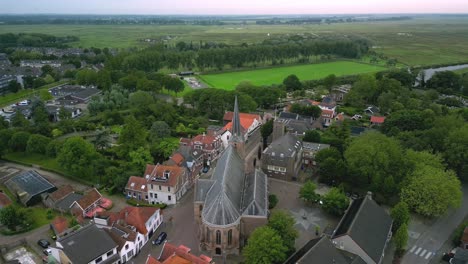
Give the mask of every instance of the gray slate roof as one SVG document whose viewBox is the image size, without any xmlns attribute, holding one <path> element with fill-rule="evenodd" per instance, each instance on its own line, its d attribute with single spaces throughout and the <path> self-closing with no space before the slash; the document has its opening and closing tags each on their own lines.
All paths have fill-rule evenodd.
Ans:
<svg viewBox="0 0 468 264">
<path fill-rule="evenodd" d="M 366 197 L 354 200 L 338 226 L 332 239 L 344 235 L 348 235 L 365 251 L 368 256 L 378 263 L 386 246 L 387 238 L 392 226 L 392 219 L 375 201 L 371 199 L 369 193 Z"/>
<path fill-rule="evenodd" d="M 204 179 L 199 179 L 196 184 L 197 184 L 196 188 L 195 201 L 205 201 L 206 197 L 206 196 L 208 192 L 212 186 L 214 182 L 214 180 Z"/>
<path fill-rule="evenodd" d="M 213 174 L 212 178 L 215 182 L 210 189 L 207 194 L 203 210 L 202 216 L 205 222 L 214 225 L 218 225 L 222 226 L 236 223 L 239 219 L 241 214 L 241 201 L 244 178 L 244 162 L 238 154 L 233 146 L 229 145 L 219 159 Z"/>
<path fill-rule="evenodd" d="M 267 177 L 261 170 L 256 170 L 255 172 L 246 176 L 244 196 L 243 197 L 243 208 L 245 209 L 243 215 L 257 215 L 267 216 L 268 208 Z"/>
<path fill-rule="evenodd" d="M 297 137 L 291 134 L 287 134 L 272 142 L 264 151 L 264 153 L 273 156 L 277 157 L 276 156 L 280 157 L 282 153 L 285 157 L 291 157 L 301 149 L 302 145 L 302 144 Z"/>
<path fill-rule="evenodd" d="M 75 193 L 70 193 L 58 202 L 55 205 L 55 207 L 63 211 L 68 211 L 73 203 L 74 202 L 80 200 L 83 196 L 83 195 Z"/>
<path fill-rule="evenodd" d="M 17 195 L 23 204 L 30 206 L 31 200 L 35 198 L 41 194 L 47 192 L 51 192 L 57 189 L 54 185 L 44 178 L 37 172 L 33 170 L 18 174 L 9 180 L 5 182 L 5 184 L 11 192 Z"/>
<path fill-rule="evenodd" d="M 349 264 L 354 263 L 353 259 L 349 259 L 343 255 L 341 251 L 335 247 L 329 239 L 329 238 L 325 237 L 318 238 L 311 240 L 305 245 L 286 260 L 283 264 L 301 264 L 318 263 Z M 362 260 L 359 256 L 354 256 L 354 260 L 356 261 Z"/>
<path fill-rule="evenodd" d="M 73 233 L 67 236 L 62 238 L 57 241 L 59 243 L 63 246 L 63 250 L 70 259 L 72 263 L 81 264 L 89 263 L 96 258 L 118 246 L 110 236 L 103 230 L 93 224 L 84 227 Z"/>
<path fill-rule="evenodd" d="M 330 146 L 329 144 L 315 143 L 307 142 L 303 142 L 303 148 L 304 150 L 308 150 L 319 151 L 325 149 L 330 148 Z"/>
</svg>

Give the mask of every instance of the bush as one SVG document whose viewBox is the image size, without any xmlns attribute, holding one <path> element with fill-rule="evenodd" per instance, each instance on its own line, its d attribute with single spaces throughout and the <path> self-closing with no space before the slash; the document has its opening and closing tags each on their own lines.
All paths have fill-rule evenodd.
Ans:
<svg viewBox="0 0 468 264">
<path fill-rule="evenodd" d="M 464 221 L 461 225 L 460 224 L 454 232 L 454 236 L 452 240 L 454 246 L 458 246 L 460 245 L 460 241 L 463 234 L 464 230 L 468 225 L 468 221 Z"/>
<path fill-rule="evenodd" d="M 127 204 L 134 206 L 141 207 L 154 207 L 162 209 L 165 209 L 167 206 L 168 205 L 164 203 L 150 204 L 144 201 L 140 201 L 133 199 L 128 199 L 126 200 Z"/>
<path fill-rule="evenodd" d="M 271 193 L 268 197 L 269 203 L 269 209 L 273 209 L 277 204 L 279 200 L 278 199 L 276 195 L 272 194 Z"/>
<path fill-rule="evenodd" d="M 27 140 L 27 144 L 26 151 L 29 153 L 46 154 L 47 147 L 48 145 L 51 141 L 49 138 L 42 135 L 36 134 L 34 134 L 30 136 L 28 142 Z"/>
</svg>

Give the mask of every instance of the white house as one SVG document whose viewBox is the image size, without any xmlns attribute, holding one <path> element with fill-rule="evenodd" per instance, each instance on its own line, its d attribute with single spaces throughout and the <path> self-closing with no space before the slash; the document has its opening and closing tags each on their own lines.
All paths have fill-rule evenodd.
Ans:
<svg viewBox="0 0 468 264">
<path fill-rule="evenodd" d="M 257 129 L 261 126 L 263 122 L 261 116 L 256 114 L 239 113 L 240 125 L 241 125 L 242 133 L 245 137 L 244 140 L 248 140 L 248 137 Z M 226 112 L 223 119 L 226 123 L 222 130 L 225 131 L 221 133 L 221 138 L 224 148 L 227 148 L 229 140 L 232 135 L 231 131 L 232 127 L 232 112 Z"/>
<path fill-rule="evenodd" d="M 158 165 L 147 165 L 144 178 L 147 180 L 148 202 L 152 204 L 160 203 L 171 204 L 176 204 L 179 199 L 186 193 L 189 187 L 188 174 L 186 170 L 182 167 L 156 164 Z"/>
</svg>

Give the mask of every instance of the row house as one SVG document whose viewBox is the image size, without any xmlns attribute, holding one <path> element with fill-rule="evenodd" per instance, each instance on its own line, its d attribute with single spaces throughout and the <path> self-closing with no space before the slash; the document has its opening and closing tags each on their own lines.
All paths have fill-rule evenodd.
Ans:
<svg viewBox="0 0 468 264">
<path fill-rule="evenodd" d="M 128 198 L 132 198 L 152 204 L 162 203 L 169 204 L 176 204 L 179 199 L 185 194 L 190 187 L 187 170 L 179 166 L 175 166 L 156 164 L 158 165 L 147 165 L 145 172 L 144 177 L 138 177 L 134 176 L 130 177 L 125 189 L 125 192 Z"/>
<path fill-rule="evenodd" d="M 224 148 L 224 146 L 222 143 L 221 136 L 206 135 L 204 132 L 202 135 L 198 135 L 191 140 L 189 144 L 192 150 L 197 150 L 202 152 L 204 157 L 204 165 L 210 166 L 213 161 L 217 159 Z"/>
<path fill-rule="evenodd" d="M 250 138 L 253 138 L 253 134 L 258 134 L 259 129 L 263 123 L 263 120 L 261 116 L 257 114 L 239 113 L 239 117 L 241 129 L 242 134 L 246 143 L 248 143 Z M 225 125 L 222 130 L 221 134 L 221 138 L 224 148 L 228 147 L 228 142 L 232 135 L 232 126 L 233 112 L 226 112 L 223 118 Z"/>
<path fill-rule="evenodd" d="M 80 216 L 85 217 L 92 218 L 94 214 L 98 211 L 102 210 L 103 209 L 99 206 L 102 202 L 103 197 L 102 196 L 100 192 L 95 188 L 94 188 L 88 192 L 78 200 L 74 201 L 71 206 L 71 212 L 76 216 Z"/>
</svg>

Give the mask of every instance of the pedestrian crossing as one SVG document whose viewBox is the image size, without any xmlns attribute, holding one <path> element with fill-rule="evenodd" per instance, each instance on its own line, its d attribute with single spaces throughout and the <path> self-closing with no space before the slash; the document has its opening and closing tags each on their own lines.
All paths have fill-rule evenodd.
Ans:
<svg viewBox="0 0 468 264">
<path fill-rule="evenodd" d="M 428 259 L 435 255 L 435 253 L 431 251 L 415 245 L 408 251 L 411 253 L 423 258 L 427 260 Z"/>
</svg>

